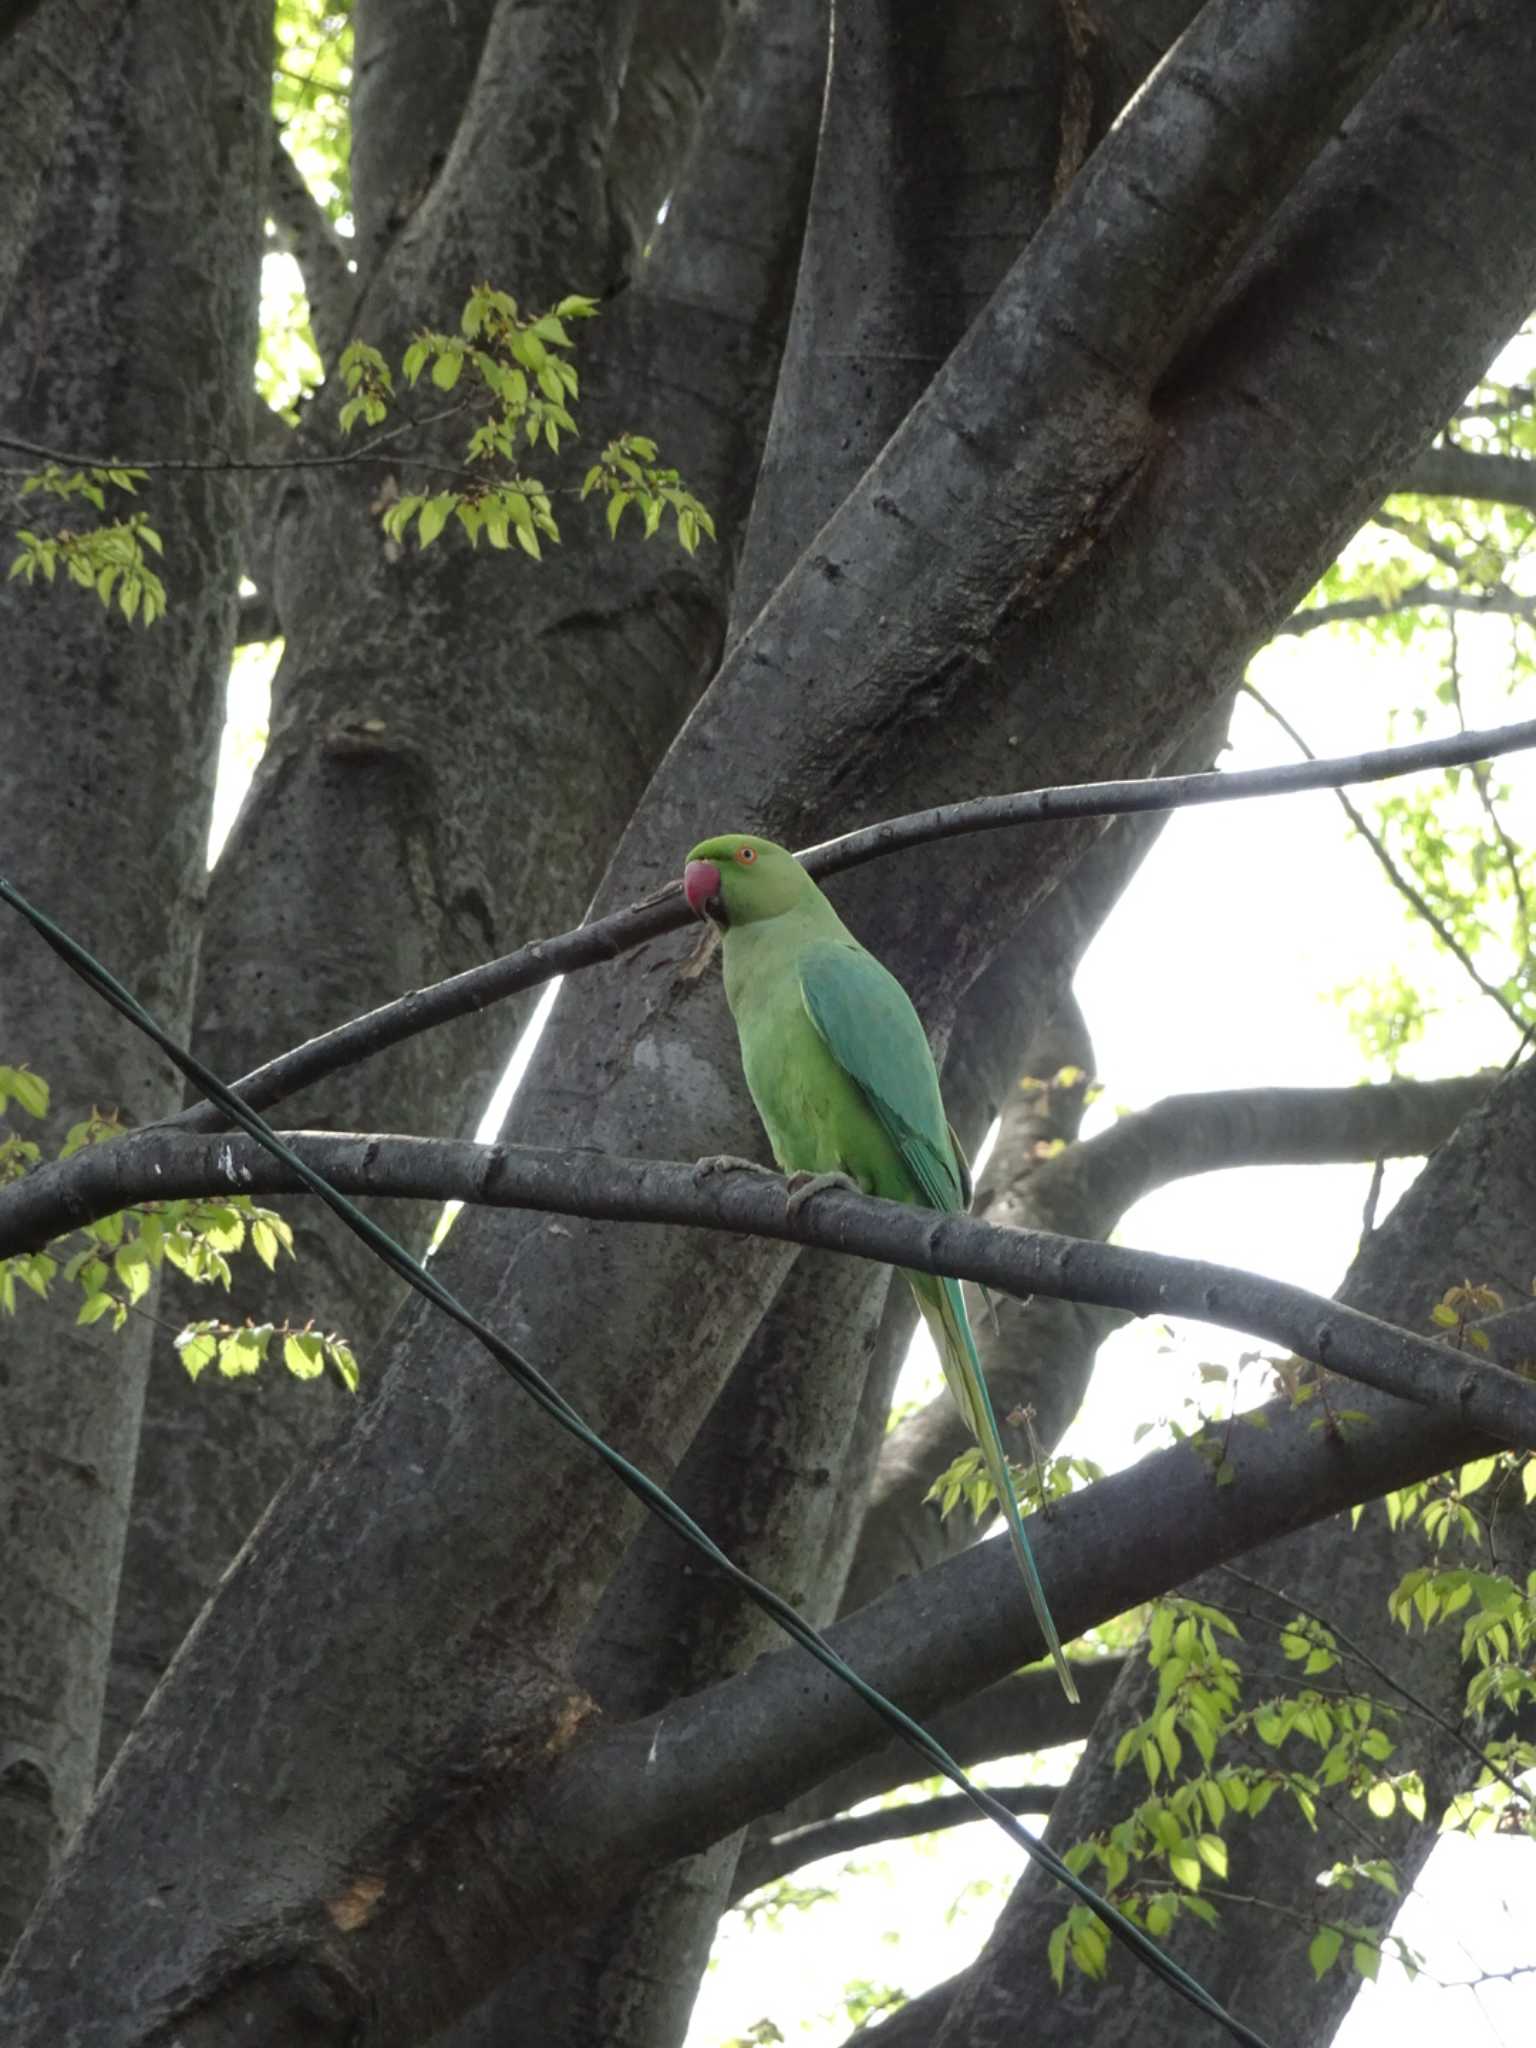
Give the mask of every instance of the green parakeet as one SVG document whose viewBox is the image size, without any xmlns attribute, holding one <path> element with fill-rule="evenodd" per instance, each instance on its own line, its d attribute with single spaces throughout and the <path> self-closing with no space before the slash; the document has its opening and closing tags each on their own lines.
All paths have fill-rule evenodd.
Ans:
<svg viewBox="0 0 1536 2048">
<path fill-rule="evenodd" d="M 746 1081 L 782 1171 L 795 1176 L 841 1175 L 869 1194 L 946 1212 L 964 1212 L 971 1195 L 969 1170 L 944 1114 L 935 1066 L 921 1022 L 902 986 L 851 934 L 816 884 L 786 849 L 765 839 L 731 833 L 702 842 L 689 854 L 683 883 L 689 906 L 722 929 L 726 997 L 737 1024 Z M 1070 1700 L 1079 1697 L 1052 1620 L 1016 1500 L 958 1281 L 906 1270 L 907 1279 L 936 1344 L 951 1394 L 983 1454 L 1040 1629 Z"/>
</svg>

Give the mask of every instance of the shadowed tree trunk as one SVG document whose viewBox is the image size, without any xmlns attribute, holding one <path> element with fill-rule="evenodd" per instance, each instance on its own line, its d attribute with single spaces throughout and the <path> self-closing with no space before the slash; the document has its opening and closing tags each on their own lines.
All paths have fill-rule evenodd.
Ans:
<svg viewBox="0 0 1536 2048">
<path fill-rule="evenodd" d="M 55 449 L 135 454 L 231 444 L 242 434 L 253 353 L 270 9 L 249 0 L 190 19 L 158 0 L 127 9 L 40 7 L 0 49 L 0 73 L 21 111 L 0 226 L 0 417 L 6 431 Z M 174 608 L 160 629 L 130 632 L 85 593 L 55 608 L 18 581 L 0 584 L 0 870 L 102 956 L 134 974 L 142 997 L 178 1032 L 188 1025 L 223 688 L 235 628 L 235 498 L 228 478 L 191 475 L 155 487 L 153 523 L 175 533 Z M 76 1326 L 67 1298 L 0 1325 L 0 1955 L 8 1950 L 93 1790 L 107 1654 L 152 1325 L 137 1320 L 117 1338 Z M 158 1055 L 127 1028 L 108 1028 L 64 968 L 10 912 L 0 924 L 0 1060 L 28 1063 L 53 1085 L 52 1113 L 38 1137 L 48 1151 L 98 1102 L 140 1122 L 174 1107 L 178 1083 Z M 219 127 L 181 121 L 179 108 L 206 94 L 229 108 Z"/>
<path fill-rule="evenodd" d="M 1182 1916 L 1168 1944 L 1186 1969 L 1270 2040 L 1327 2041 L 1350 2005 L 1361 1980 L 1345 1965 L 1314 1981 L 1305 1948 L 1325 1918 L 1383 1923 L 1395 1909 L 1391 1895 L 1371 1885 L 1343 1897 L 1316 1891 L 1315 1878 L 1339 1862 L 1386 1856 L 1405 1892 L 1437 1840 L 1440 1817 L 1452 1794 L 1477 1781 L 1479 1763 L 1421 1709 L 1461 1726 L 1469 1669 L 1461 1663 L 1459 1622 L 1409 1637 L 1389 1618 L 1386 1595 L 1401 1577 L 1426 1560 L 1427 1539 L 1414 1525 L 1394 1529 L 1377 1506 L 1352 1530 L 1325 1522 L 1240 1558 L 1241 1578 L 1218 1569 L 1179 1589 L 1186 1596 L 1241 1611 L 1242 1643 L 1222 1642 L 1243 1666 L 1246 1703 L 1297 1677 L 1275 1644 L 1278 1627 L 1308 1607 L 1342 1632 L 1341 1661 L 1319 1684 L 1366 1692 L 1387 1702 L 1393 1771 L 1419 1770 L 1427 1790 L 1427 1817 L 1418 1823 L 1401 1804 L 1389 1824 L 1363 1827 L 1348 1781 L 1320 1794 L 1314 1832 L 1283 1793 L 1256 1820 L 1229 1822 L 1230 1875 L 1212 1886 L 1263 1903 L 1223 1906 L 1219 1928 Z M 1536 1206 L 1529 1164 L 1536 1138 L 1536 1065 L 1527 1060 L 1462 1126 L 1359 1253 L 1339 1298 L 1410 1328 L 1421 1328 L 1443 1290 L 1467 1278 L 1526 1270 Z M 981 1959 L 963 1978 L 925 2000 L 909 2038 L 964 2048 L 1013 2040 L 1019 2010 L 1054 2008 L 1076 2041 L 1142 2040 L 1170 2044 L 1188 2039 L 1188 2023 L 1157 1986 L 1116 1966 L 1101 1985 L 1072 1972 L 1060 2001 L 1049 1979 L 1045 1944 L 1062 1911 L 1061 1894 L 1023 1875 Z M 1047 1833 L 1059 1850 L 1122 1819 L 1147 1789 L 1137 1764 L 1116 1775 L 1112 1752 L 1121 1731 L 1147 1715 L 1157 1694 L 1156 1676 L 1138 1661 L 1121 1676 Z M 1522 1583 L 1536 1560 L 1536 1519 L 1511 1501 L 1497 1514 L 1491 1534 L 1502 1568 Z M 1319 1748 L 1294 1736 L 1277 1753 L 1251 1741 L 1234 1759 L 1315 1772 Z M 1421 1710 L 1410 1709 L 1352 1645 L 1402 1681 Z"/>
<path fill-rule="evenodd" d="M 420 557 L 385 543 L 368 511 L 379 469 L 318 471 L 289 486 L 276 515 L 274 592 L 286 637 L 266 755 L 211 885 L 195 1049 L 218 1073 L 240 1075 L 289 1041 L 581 915 L 615 835 L 716 657 L 789 299 L 818 109 L 823 0 L 795 0 L 765 33 L 748 7 L 654 261 L 594 326 L 584 401 L 607 433 L 664 420 L 664 448 L 717 513 L 721 543 L 691 562 L 663 542 L 638 556 L 573 515 L 541 568 L 448 547 Z M 375 257 L 357 329 L 380 342 L 428 319 L 451 323 L 471 284 L 487 276 L 527 300 L 612 280 L 600 260 L 626 163 L 599 143 L 616 116 L 619 9 L 598 38 L 581 9 L 532 9 L 559 27 L 547 66 L 524 50 L 522 99 L 494 67 L 475 76 L 461 34 L 445 41 L 437 9 L 420 32 L 468 73 L 450 130 L 461 138 L 434 188 L 432 227 L 388 246 L 367 223 L 399 213 L 392 105 L 420 77 L 410 9 L 387 9 L 377 62 L 360 23 L 357 189 L 361 239 Z M 151 1378 L 119 1620 L 111 1737 L 120 1741 L 202 1603 L 300 1451 L 336 1425 L 341 1394 L 271 1374 L 209 1396 L 166 1353 Z M 415 1042 L 302 1098 L 294 1114 L 319 1127 L 472 1129 L 510 1052 L 514 1019 L 504 1011 Z M 361 1348 L 370 1388 L 374 1347 L 400 1291 L 347 1231 L 305 1218 L 301 1265 L 243 1287 L 241 1309 L 259 1320 L 316 1317 Z M 553 203 L 562 176 L 543 153 L 551 121 L 600 171 Z M 526 130 L 541 138 L 517 185 L 483 158 Z M 389 1227 L 423 1245 L 436 1212 L 424 1204 Z M 451 194 L 491 186 L 496 207 L 466 221 Z M 500 12 L 526 33 L 528 9 Z"/>
<path fill-rule="evenodd" d="M 1194 746 L 1261 644 L 1442 420 L 1536 296 L 1536 26 L 1516 0 L 1450 10 L 1376 0 L 1211 0 L 1112 129 L 1103 130 L 1194 7 L 958 9 L 941 31 L 889 6 L 844 5 L 807 214 L 824 51 L 821 8 L 723 8 L 482 5 L 455 12 L 373 0 L 359 16 L 357 331 L 391 351 L 486 274 L 527 302 L 581 288 L 608 295 L 582 392 L 595 433 L 650 427 L 720 519 L 721 547 L 698 558 L 569 543 L 534 575 L 447 545 L 425 556 L 386 545 L 372 516 L 383 484 L 414 489 L 429 442 L 397 466 L 295 471 L 259 544 L 286 645 L 269 753 L 213 886 L 198 1014 L 199 1049 L 226 1072 L 418 981 L 667 881 L 690 842 L 727 821 L 798 843 L 915 805 L 1017 785 L 1149 772 Z M 746 1823 L 803 1798 L 873 1732 L 827 1734 L 828 1688 L 753 1659 L 769 1638 L 439 1318 L 406 1306 L 328 1225 L 255 1312 L 315 1311 L 373 1345 L 373 1401 L 282 1490 L 223 1579 L 123 1751 L 0 1996 L 16 2046 L 448 2039 L 676 2040 Z M 817 1615 L 836 1611 L 880 1443 L 901 1313 L 870 1275 L 784 1245 L 683 1230 L 487 1212 L 464 1218 L 435 1267 L 602 1431 Z M 887 862 L 835 885 L 839 908 L 907 983 L 952 1066 L 964 1125 L 985 1126 L 1151 827 L 1009 831 Z M 708 940 L 665 937 L 566 985 L 508 1127 L 537 1143 L 667 1158 L 760 1149 Z M 122 1634 L 122 1723 L 322 1416 L 276 1382 L 242 1405 L 167 1373 L 152 1416 Z M 426 1036 L 285 1110 L 294 1120 L 401 1130 L 463 1127 L 511 1036 L 488 1022 Z M 1073 1628 L 1164 1560 L 1186 1574 L 1232 1545 L 1189 1507 L 1165 1546 L 1128 1544 L 1112 1516 L 1133 1482 L 1044 1543 Z M 847 1624 L 861 1656 L 920 1642 L 1006 1559 L 955 1558 Z M 975 1621 L 901 1689 L 920 1711 L 1002 1677 L 1008 1660 Z M 1268 1526 L 1294 1526 L 1353 1484 L 1280 1435 L 1299 1476 Z M 678 1769 L 671 1727 L 701 1728 L 700 1774 Z M 651 259 L 639 247 L 662 194 L 675 195 Z M 183 1464 L 189 1421 L 208 1437 L 199 1472 Z M 299 446 L 329 447 L 329 397 Z"/>
</svg>

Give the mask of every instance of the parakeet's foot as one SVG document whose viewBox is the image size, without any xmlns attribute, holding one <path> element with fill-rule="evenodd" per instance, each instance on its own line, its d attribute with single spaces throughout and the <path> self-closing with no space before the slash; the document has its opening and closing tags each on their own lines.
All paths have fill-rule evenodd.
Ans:
<svg viewBox="0 0 1536 2048">
<path fill-rule="evenodd" d="M 735 1155 L 710 1155 L 696 1161 L 693 1168 L 693 1179 L 701 1183 L 714 1173 L 747 1172 L 763 1176 L 778 1177 L 775 1169 L 765 1167 L 759 1162 Z"/>
<path fill-rule="evenodd" d="M 841 1172 L 831 1172 L 815 1174 L 802 1171 L 789 1176 L 789 1193 L 786 1205 L 786 1215 L 792 1219 L 805 1203 L 821 1192 L 839 1189 L 858 1193 L 862 1191 L 851 1177 Z"/>
</svg>

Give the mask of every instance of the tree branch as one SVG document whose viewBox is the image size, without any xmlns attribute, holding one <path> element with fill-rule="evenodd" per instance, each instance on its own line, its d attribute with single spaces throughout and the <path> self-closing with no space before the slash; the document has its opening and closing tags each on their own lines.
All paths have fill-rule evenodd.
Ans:
<svg viewBox="0 0 1536 2048">
<path fill-rule="evenodd" d="M 933 807 L 824 842 L 800 855 L 807 870 L 820 879 L 892 853 L 965 834 L 1032 823 L 1155 812 L 1374 780 L 1493 757 L 1536 746 L 1536 720 L 1351 756 L 1229 773 L 1217 772 L 1061 787 Z M 269 1061 L 234 1084 L 244 1100 L 262 1110 L 331 1074 L 435 1027 L 576 970 L 608 960 L 690 923 L 679 883 L 670 883 L 647 899 L 387 1003 Z M 167 1121 L 180 1128 L 217 1130 L 224 1119 L 204 1102 Z"/>
<path fill-rule="evenodd" d="M 968 1766 L 1084 1740 L 1110 1695 L 1126 1661 L 1119 1655 L 1075 1663 L 1074 1671 L 1082 1701 L 1077 1706 L 1066 1700 L 1049 1664 L 1029 1667 L 939 1710 L 929 1719 L 930 1730 L 955 1759 Z M 759 1833 L 767 1837 L 835 1817 L 853 1806 L 913 1782 L 921 1769 L 907 1743 L 895 1739 L 869 1750 L 766 1819 Z"/>
<path fill-rule="evenodd" d="M 1395 490 L 1423 495 L 1458 497 L 1511 504 L 1536 512 L 1536 463 L 1526 457 L 1493 452 L 1479 452 L 1453 446 L 1426 448 L 1407 467 Z M 1511 393 L 1512 403 L 1520 403 L 1521 386 Z M 1523 387 L 1528 402 L 1529 387 Z"/>
<path fill-rule="evenodd" d="M 1424 1154 L 1438 1146 L 1489 1091 L 1495 1074 L 1433 1083 L 1398 1083 L 1343 1089 L 1264 1089 L 1220 1091 L 1169 1098 L 1041 1161 L 1027 1155 L 1028 1098 L 1016 1091 L 1004 1109 L 1002 1131 L 983 1183 L 976 1212 L 997 1225 L 1107 1239 L 1132 1203 L 1175 1178 L 1247 1164 L 1309 1164 Z M 1031 1456 L 1027 1436 L 1007 1419 L 1016 1407 L 1032 1407 L 1041 1439 L 1049 1450 L 1079 1407 L 1100 1344 L 1126 1319 L 1122 1313 L 1037 1298 L 1028 1304 L 1000 1301 L 995 1332 L 983 1322 L 976 1335 L 1008 1454 L 1021 1462 Z M 889 1581 L 891 1559 L 905 1571 L 922 1568 L 973 1535 L 964 1516 L 940 1522 L 927 1496 L 932 1481 L 970 1442 L 963 1421 L 945 1395 L 904 1418 L 885 1438 L 852 1581 L 867 1598 Z M 884 1575 L 873 1585 L 865 1574 L 877 1559 L 886 1561 Z"/>
<path fill-rule="evenodd" d="M 777 1174 L 505 1145 L 481 1146 L 463 1140 L 301 1133 L 287 1139 L 308 1165 L 349 1194 L 439 1198 L 609 1220 L 684 1224 L 819 1246 L 921 1271 L 951 1274 L 1020 1297 L 1037 1293 L 1148 1313 L 1183 1314 L 1285 1345 L 1305 1359 L 1507 1443 L 1536 1448 L 1536 1385 L 1288 1284 L 1209 1263 L 1040 1233 L 1005 1230 L 979 1221 L 832 1189 L 791 1214 Z M 302 1192 L 294 1171 L 245 1136 L 194 1136 L 159 1125 L 52 1163 L 0 1192 L 0 1250 L 34 1250 L 62 1232 L 139 1201 L 227 1191 L 255 1194 Z"/>
<path fill-rule="evenodd" d="M 732 1904 L 799 1868 L 825 1857 L 947 1829 L 977 1818 L 975 1803 L 961 1794 L 947 1794 L 857 1815 L 848 1815 L 809 1824 L 749 1845 L 739 1860 L 731 1893 Z M 987 1787 L 994 1797 L 1014 1813 L 1049 1814 L 1062 1788 L 1058 1785 Z"/>
<path fill-rule="evenodd" d="M 1469 951 L 1412 880 L 1397 866 L 1382 838 L 1340 788 L 1334 794 L 1353 827 L 1372 852 L 1391 883 L 1457 961 L 1482 994 L 1497 1005 L 1524 1041 L 1529 1023 L 1499 989 L 1485 979 Z M 1301 735 L 1279 710 L 1263 696 L 1251 682 L 1245 681 L 1242 687 L 1308 759 L 1315 758 Z"/>
<path fill-rule="evenodd" d="M 1509 616 L 1528 621 L 1536 617 L 1536 599 L 1503 588 L 1475 591 L 1420 582 L 1394 596 L 1366 596 L 1298 609 L 1276 628 L 1276 637 L 1299 636 L 1326 626 L 1386 617 L 1421 609 L 1425 609 Z"/>
<path fill-rule="evenodd" d="M 294 258 L 302 272 L 316 347 L 327 373 L 332 370 L 348 335 L 357 283 L 347 266 L 347 246 L 314 198 L 282 140 L 274 122 L 271 133 L 267 197 L 282 248 Z"/>
<path fill-rule="evenodd" d="M 1239 1166 L 1341 1163 L 1423 1155 L 1445 1140 L 1453 1126 L 1487 1094 L 1498 1074 L 1489 1072 L 1431 1082 L 1397 1081 L 1340 1088 L 1252 1088 L 1176 1095 L 1124 1117 L 1109 1128 L 1041 1166 L 1040 1174 L 1060 1173 L 1087 1181 L 1108 1228 L 1137 1200 L 1177 1179 Z"/>
<path fill-rule="evenodd" d="M 1299 1528 L 1469 1454 L 1477 1439 L 1368 1396 L 1369 1423 L 1348 1440 L 1328 1439 L 1282 1402 L 1267 1409 L 1268 1430 L 1239 1430 L 1233 1444 L 1240 1471 L 1234 1485 L 1218 1489 L 1200 1459 L 1185 1447 L 1157 1454 L 1059 1506 L 1048 1522 L 1035 1521 L 1044 1573 L 1063 1628 L 1072 1635 L 1284 1530 Z M 868 1740 L 866 1710 L 811 1672 L 797 1652 L 762 1659 L 751 1671 L 622 1729 L 600 1731 L 558 1761 L 535 1796 L 534 1826 L 557 1827 L 571 1854 L 561 1885 L 594 1884 L 588 1910 L 621 1893 L 638 1867 L 713 1839 L 852 1755 Z M 918 1715 L 996 1677 L 1016 1653 L 1026 1608 L 1005 1545 L 982 1545 L 899 1587 L 829 1632 L 831 1641 L 873 1682 Z M 501 1870 L 512 1869 L 522 1817 L 504 1813 L 495 1853 Z M 432 1873 L 432 1884 L 458 1881 L 445 1870 Z"/>
</svg>

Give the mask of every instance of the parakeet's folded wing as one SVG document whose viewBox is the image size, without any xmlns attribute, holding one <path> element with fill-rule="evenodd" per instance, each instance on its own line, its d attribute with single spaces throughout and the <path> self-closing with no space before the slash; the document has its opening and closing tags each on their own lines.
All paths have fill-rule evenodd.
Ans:
<svg viewBox="0 0 1536 2048">
<path fill-rule="evenodd" d="M 946 1211 L 964 1210 L 969 1197 L 969 1170 L 952 1141 L 926 1036 L 908 996 L 892 975 L 861 946 L 823 940 L 804 947 L 797 962 L 802 999 L 815 1028 L 835 1060 L 858 1087 L 906 1165 L 925 1204 Z"/>
<path fill-rule="evenodd" d="M 855 944 L 821 941 L 802 948 L 797 966 L 805 1009 L 833 1058 L 855 1083 L 900 1156 L 923 1203 L 950 1213 L 968 1208 L 971 1191 L 969 1166 L 945 1118 L 933 1060 L 923 1028 L 903 988 L 873 957 Z M 982 1452 L 1042 1634 L 1069 1701 L 1079 1698 L 1050 1610 L 1024 1525 L 957 1280 L 909 1273 L 908 1278 L 931 1328 L 952 1396 Z"/>
</svg>

